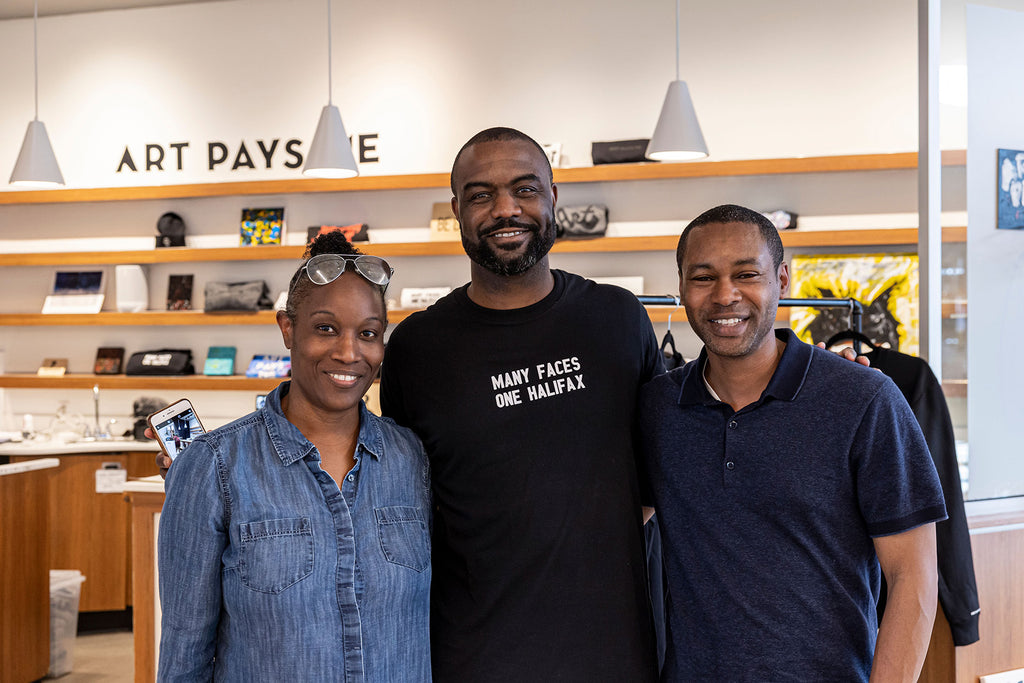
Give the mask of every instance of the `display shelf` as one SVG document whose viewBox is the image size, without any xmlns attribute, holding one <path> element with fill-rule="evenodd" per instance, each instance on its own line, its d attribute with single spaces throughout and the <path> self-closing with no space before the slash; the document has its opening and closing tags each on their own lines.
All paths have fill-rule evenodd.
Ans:
<svg viewBox="0 0 1024 683">
<path fill-rule="evenodd" d="M 134 326 L 265 325 L 276 325 L 276 311 L 234 312 L 172 311 L 145 311 L 133 313 L 105 312 L 94 314 L 30 314 L 26 313 L 0 314 L 0 326 Z M 413 310 L 393 309 L 388 312 L 389 323 L 398 323 L 414 311 Z"/>
<path fill-rule="evenodd" d="M 91 389 L 97 385 L 102 389 L 141 389 L 164 390 L 219 390 L 230 391 L 247 390 L 261 392 L 269 391 L 283 380 L 275 378 L 250 378 L 243 376 L 213 376 L 197 375 L 175 376 L 145 376 L 74 374 L 66 374 L 60 377 L 43 377 L 27 373 L 10 373 L 0 375 L 0 388 L 67 389 Z"/>
<path fill-rule="evenodd" d="M 941 315 L 943 319 L 963 319 L 967 317 L 967 309 L 968 305 L 966 300 L 944 300 L 941 304 Z"/>
<path fill-rule="evenodd" d="M 252 247 L 195 248 L 181 247 L 143 250 L 88 252 L 0 253 L 0 266 L 64 266 L 79 265 L 249 261 L 274 260 L 300 260 L 305 246 L 257 246 Z M 785 247 L 790 248 L 866 246 L 871 247 L 909 244 L 917 245 L 917 228 L 875 228 L 854 230 L 784 231 L 780 234 Z M 679 235 L 649 236 L 605 237 L 581 240 L 558 240 L 552 249 L 552 253 L 594 253 L 619 252 L 675 251 Z M 360 243 L 356 245 L 366 253 L 384 257 L 464 255 L 463 246 L 459 241 L 440 242 Z M 945 227 L 943 231 L 943 242 L 963 242 L 966 238 L 966 227 Z"/>
<path fill-rule="evenodd" d="M 948 398 L 966 398 L 968 389 L 968 380 L 964 379 L 957 379 L 953 380 L 945 379 L 941 382 L 944 395 Z"/>
<path fill-rule="evenodd" d="M 205 313 L 201 311 L 145 311 L 136 313 L 105 312 L 94 314 L 0 314 L 0 326 L 187 326 L 210 325 L 276 325 L 276 313 L 272 311 L 240 312 L 236 313 Z M 646 308 L 653 323 L 666 322 L 675 307 L 667 306 L 651 306 Z M 392 325 L 402 321 L 418 309 L 393 309 L 388 311 L 388 322 Z M 675 320 L 686 321 L 684 312 L 681 307 L 674 316 Z M 787 315 L 778 320 L 789 320 Z"/>
<path fill-rule="evenodd" d="M 34 204 L 141 200 L 358 191 L 425 189 L 442 189 L 449 186 L 449 174 L 445 172 L 401 175 L 373 175 L 344 179 L 296 179 L 132 187 L 13 191 L 0 192 L 0 204 Z M 897 153 L 671 163 L 614 164 L 553 170 L 555 183 L 580 183 L 712 177 L 917 169 L 917 152 Z M 942 153 L 942 165 L 959 166 L 965 165 L 965 150 L 947 150 Z"/>
</svg>

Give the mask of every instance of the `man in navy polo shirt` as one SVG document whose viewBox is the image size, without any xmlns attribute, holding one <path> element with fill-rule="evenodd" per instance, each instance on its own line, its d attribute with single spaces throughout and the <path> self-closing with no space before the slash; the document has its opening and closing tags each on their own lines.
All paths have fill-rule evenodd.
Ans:
<svg viewBox="0 0 1024 683">
<path fill-rule="evenodd" d="M 934 617 L 937 589 L 934 523 L 946 518 L 941 488 L 920 429 L 900 392 L 886 376 L 799 341 L 790 329 L 772 330 L 779 300 L 790 279 L 777 230 L 762 214 L 733 204 L 707 210 L 683 230 L 677 252 L 681 296 L 690 324 L 705 345 L 698 359 L 647 384 L 640 395 L 644 460 L 661 526 L 670 599 L 668 608 L 669 638 L 663 681 L 915 681 L 923 663 Z M 882 571 L 888 582 L 888 604 L 880 626 L 875 616 Z"/>
</svg>

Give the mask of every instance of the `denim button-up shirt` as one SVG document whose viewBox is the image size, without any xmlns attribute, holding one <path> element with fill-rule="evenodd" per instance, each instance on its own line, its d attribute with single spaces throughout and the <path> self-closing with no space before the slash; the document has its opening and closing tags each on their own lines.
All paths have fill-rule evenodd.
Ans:
<svg viewBox="0 0 1024 683">
<path fill-rule="evenodd" d="M 287 381 L 270 393 L 262 409 L 199 438 L 175 460 L 166 477 L 166 499 L 160 519 L 158 552 L 162 624 L 159 681 L 290 681 L 409 682 L 429 681 L 430 494 L 428 464 L 421 444 L 412 432 L 363 408 L 353 470 L 338 484 L 320 468 L 320 453 L 282 414 L 280 399 L 290 385 Z"/>
</svg>

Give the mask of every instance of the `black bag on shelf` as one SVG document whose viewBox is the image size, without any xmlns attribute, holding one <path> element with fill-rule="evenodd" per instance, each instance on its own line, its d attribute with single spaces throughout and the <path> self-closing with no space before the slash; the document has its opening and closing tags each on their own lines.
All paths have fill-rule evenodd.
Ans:
<svg viewBox="0 0 1024 683">
<path fill-rule="evenodd" d="M 646 158 L 646 149 L 651 139 L 636 139 L 605 142 L 592 142 L 592 160 L 594 165 L 653 161 Z"/>
<path fill-rule="evenodd" d="M 204 289 L 204 311 L 245 311 L 268 310 L 273 307 L 273 302 L 270 298 L 267 284 L 261 280 L 235 283 L 215 282 L 207 282 Z"/>
<path fill-rule="evenodd" d="M 129 359 L 125 371 L 125 375 L 191 375 L 195 374 L 191 349 L 161 349 L 133 353 Z"/>
<path fill-rule="evenodd" d="M 558 237 L 573 238 L 585 238 L 598 237 L 604 235 L 607 229 L 608 217 L 608 210 L 605 205 L 595 204 L 565 207 L 559 206 L 556 210 L 556 233 Z"/>
</svg>

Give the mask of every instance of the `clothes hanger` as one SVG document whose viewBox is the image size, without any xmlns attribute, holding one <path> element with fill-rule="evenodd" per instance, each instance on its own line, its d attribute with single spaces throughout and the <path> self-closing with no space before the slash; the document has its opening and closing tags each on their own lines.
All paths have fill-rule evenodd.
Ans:
<svg viewBox="0 0 1024 683">
<path fill-rule="evenodd" d="M 667 329 L 661 345 L 660 349 L 666 359 L 671 358 L 675 363 L 674 368 L 682 364 L 682 357 L 681 353 L 677 351 L 675 344 L 674 338 L 671 331 L 671 325 L 672 315 L 680 308 L 680 302 L 678 298 L 675 298 L 676 304 L 675 308 L 670 313 L 667 320 Z"/>
<path fill-rule="evenodd" d="M 877 351 L 880 347 L 873 342 L 869 337 L 861 332 L 853 330 L 845 330 L 832 335 L 826 342 L 826 348 L 830 348 L 836 344 L 845 341 L 859 342 L 865 345 L 872 351 Z M 860 354 L 860 350 L 855 343 L 854 350 Z"/>
</svg>

